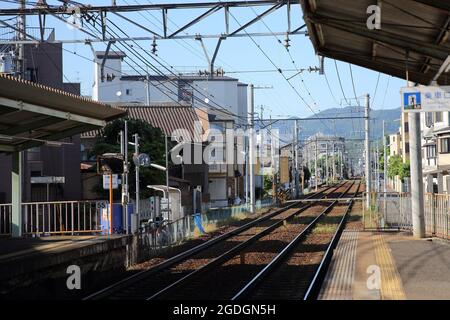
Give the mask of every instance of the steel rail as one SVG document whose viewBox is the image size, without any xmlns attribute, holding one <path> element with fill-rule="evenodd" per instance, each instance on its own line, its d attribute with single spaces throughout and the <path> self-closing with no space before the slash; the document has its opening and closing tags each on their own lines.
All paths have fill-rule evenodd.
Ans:
<svg viewBox="0 0 450 320">
<path fill-rule="evenodd" d="M 253 278 L 237 293 L 233 296 L 231 300 L 236 300 L 241 299 L 249 294 L 251 290 L 267 276 L 271 272 L 289 255 L 291 251 L 314 227 L 320 219 L 333 209 L 332 208 L 339 202 L 335 200 L 325 209 L 304 229 L 267 265 Z M 341 194 L 341 196 L 345 195 L 353 186 L 355 182 L 352 182 L 348 188 Z"/>
<path fill-rule="evenodd" d="M 229 250 L 218 257 L 212 260 L 203 266 L 189 273 L 146 299 L 147 300 L 152 300 L 157 298 L 161 298 L 168 294 L 172 290 L 177 287 L 185 283 L 191 279 L 196 275 L 206 272 L 217 266 L 222 264 L 226 261 L 233 257 L 238 253 L 264 236 L 268 234 L 282 225 L 286 221 L 300 214 L 313 205 L 311 204 L 307 204 L 288 216 L 276 222 L 255 235 Z M 333 192 L 345 185 L 346 184 L 341 184 L 334 189 Z M 347 190 L 352 187 L 350 186 Z"/>
<path fill-rule="evenodd" d="M 213 246 L 214 245 L 231 237 L 239 234 L 262 222 L 266 221 L 294 207 L 299 203 L 301 199 L 275 211 L 249 222 L 244 225 L 192 248 L 185 251 L 158 264 L 146 270 L 141 271 L 135 274 L 121 280 L 101 290 L 86 296 L 83 300 L 101 299 L 111 295 L 123 288 L 128 287 L 147 277 L 172 266 L 200 252 Z M 322 190 L 305 197 L 306 200 L 317 196 L 329 190 L 334 188 L 335 190 L 341 186 L 329 186 Z"/>
</svg>

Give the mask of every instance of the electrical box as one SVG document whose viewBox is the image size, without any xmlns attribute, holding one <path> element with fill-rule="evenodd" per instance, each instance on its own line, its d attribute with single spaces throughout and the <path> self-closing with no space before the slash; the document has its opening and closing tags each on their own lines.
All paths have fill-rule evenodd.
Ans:
<svg viewBox="0 0 450 320">
<path fill-rule="evenodd" d="M 150 198 L 150 209 L 151 215 L 150 219 L 153 221 L 155 221 L 157 217 L 161 217 L 161 203 L 160 199 L 162 199 L 158 196 L 153 196 L 151 197 Z"/>
</svg>

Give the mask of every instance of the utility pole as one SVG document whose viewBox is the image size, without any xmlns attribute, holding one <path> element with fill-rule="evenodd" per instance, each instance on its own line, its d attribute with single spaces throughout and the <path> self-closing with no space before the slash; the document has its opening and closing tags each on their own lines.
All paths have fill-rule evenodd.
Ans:
<svg viewBox="0 0 450 320">
<path fill-rule="evenodd" d="M 129 210 L 128 206 L 129 200 L 129 178 L 128 174 L 129 172 L 128 151 L 128 123 L 126 119 L 124 122 L 124 176 L 125 180 L 124 184 L 125 202 L 125 218 L 127 231 L 127 235 L 129 232 L 130 224 L 128 210 Z"/>
<path fill-rule="evenodd" d="M 120 135 L 121 153 L 124 159 L 123 166 L 123 171 L 121 184 L 122 188 L 122 203 L 123 217 L 123 221 L 125 221 L 125 226 L 126 234 L 129 234 L 128 208 L 129 197 L 128 192 L 128 167 L 127 158 L 128 160 L 127 154 L 128 148 L 127 150 L 128 141 L 126 132 L 127 134 L 127 120 L 124 123 L 124 130 L 120 131 Z"/>
<path fill-rule="evenodd" d="M 260 138 L 259 153 L 259 166 L 260 176 L 261 189 L 260 197 L 262 201 L 262 196 L 264 192 L 264 172 L 263 153 L 263 143 L 264 139 L 263 134 L 263 130 L 260 130 L 260 135 L 259 133 Z M 262 105 L 260 106 L 261 110 L 260 115 L 261 123 L 261 127 L 263 126 L 263 122 L 262 122 L 264 110 L 264 106 Z"/>
<path fill-rule="evenodd" d="M 171 216 L 169 216 L 171 212 L 170 211 L 170 199 L 169 180 L 169 163 L 168 156 L 169 158 L 168 142 L 168 138 L 165 134 L 164 136 L 165 142 L 165 152 L 166 176 L 166 180 L 167 200 L 167 210 L 168 220 L 170 220 Z"/>
<path fill-rule="evenodd" d="M 365 117 L 365 167 L 366 189 L 366 208 L 369 209 L 371 201 L 370 202 L 371 192 L 371 172 L 370 168 L 371 164 L 370 159 L 370 142 L 369 131 L 370 133 L 369 119 L 370 113 L 369 115 L 370 105 L 370 95 L 366 94 Z"/>
<path fill-rule="evenodd" d="M 25 61 L 24 44 L 19 42 L 16 46 L 16 73 L 16 77 L 23 79 L 25 78 Z M 25 34 L 26 32 L 26 18 L 24 14 L 20 14 L 17 19 L 17 37 L 19 41 L 24 41 L 26 38 Z M 25 9 L 25 0 L 20 0 L 20 9 L 23 10 Z"/>
<path fill-rule="evenodd" d="M 336 179 L 336 163 L 335 156 L 336 146 L 334 140 L 333 142 L 332 159 L 332 180 L 335 181 Z"/>
<path fill-rule="evenodd" d="M 138 161 L 135 167 L 135 172 L 136 186 L 135 190 L 136 204 L 136 210 L 135 214 L 137 214 L 138 222 L 138 229 L 139 231 L 140 221 L 140 181 L 139 177 L 140 169 L 139 161 Z M 139 137 L 137 133 L 135 134 L 134 135 L 135 157 L 139 158 Z"/>
<path fill-rule="evenodd" d="M 295 130 L 293 130 L 292 134 L 293 134 L 292 138 L 291 149 L 291 154 L 292 158 L 291 165 L 291 192 L 292 198 L 295 198 L 296 197 L 295 188 Z"/>
<path fill-rule="evenodd" d="M 146 98 L 147 106 L 150 106 L 150 78 L 148 73 L 147 72 L 146 79 Z"/>
<path fill-rule="evenodd" d="M 299 172 L 298 153 L 298 143 L 299 145 L 298 138 L 299 131 L 298 124 L 298 120 L 295 120 L 295 138 L 294 136 L 295 146 L 294 152 L 295 174 L 294 178 L 295 184 L 295 198 L 297 199 L 299 196 Z"/>
<path fill-rule="evenodd" d="M 408 119 L 410 131 L 409 133 L 410 151 L 410 163 L 411 187 L 411 192 L 413 236 L 417 238 L 425 238 L 424 205 L 424 194 L 423 189 L 422 166 L 422 154 L 420 118 L 420 112 L 408 112 Z M 409 81 L 407 85 L 411 85 Z"/>
<path fill-rule="evenodd" d="M 385 131 L 385 120 L 383 120 L 383 160 L 384 164 L 383 169 L 384 176 L 383 181 L 383 189 L 384 195 L 386 198 L 387 186 L 387 145 L 387 141 Z"/>
<path fill-rule="evenodd" d="M 254 175 L 254 170 L 255 154 L 254 150 L 255 146 L 254 127 L 254 88 L 253 84 L 248 84 L 248 115 L 249 139 L 249 175 L 250 207 L 249 209 L 250 213 L 255 213 L 255 196 Z"/>
<path fill-rule="evenodd" d="M 326 179 L 326 184 L 328 184 L 329 171 L 328 160 L 328 139 L 326 142 L 326 159 L 325 157 L 326 174 L 325 181 Z"/>
<path fill-rule="evenodd" d="M 318 189 L 318 157 L 317 140 L 317 136 L 316 134 L 315 141 L 315 191 L 319 190 Z"/>
<path fill-rule="evenodd" d="M 269 128 L 270 132 L 271 150 L 271 156 L 272 186 L 272 195 L 273 193 L 272 203 L 275 204 L 277 203 L 277 173 L 278 173 L 275 168 L 275 148 L 274 137 L 272 131 L 272 117 L 270 114 L 270 123 Z"/>
</svg>

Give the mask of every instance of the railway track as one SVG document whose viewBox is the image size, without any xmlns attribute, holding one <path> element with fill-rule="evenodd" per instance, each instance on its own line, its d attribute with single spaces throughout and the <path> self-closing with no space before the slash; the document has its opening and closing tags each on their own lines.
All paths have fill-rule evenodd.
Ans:
<svg viewBox="0 0 450 320">
<path fill-rule="evenodd" d="M 234 230 L 204 243 L 163 262 L 156 266 L 138 273 L 87 297 L 84 299 L 159 299 L 168 297 L 188 285 L 202 283 L 201 278 L 205 275 L 211 276 L 215 271 L 229 260 L 238 256 L 245 261 L 246 252 L 258 245 L 268 237 L 273 237 L 283 229 L 290 230 L 283 233 L 289 239 L 308 223 L 314 219 L 317 208 L 323 211 L 330 206 L 330 201 L 320 201 L 303 204 L 299 201 L 266 215 Z M 319 200 L 326 197 L 332 198 L 343 194 L 351 188 L 348 182 L 340 185 L 327 188 L 306 198 Z M 199 291 L 195 293 L 181 290 L 180 292 L 185 292 L 184 300 L 189 297 L 199 299 L 198 295 Z M 213 297 L 209 295 L 209 299 L 222 297 Z M 254 274 L 257 270 L 250 272 Z"/>
<path fill-rule="evenodd" d="M 262 300 L 266 299 L 283 300 L 311 300 L 316 298 L 326 273 L 327 268 L 332 256 L 333 250 L 336 246 L 343 229 L 347 217 L 354 201 L 350 200 L 346 203 L 333 203 L 328 214 L 319 216 L 317 220 L 301 233 L 256 276 L 247 283 L 231 300 L 243 299 Z M 359 192 L 360 183 L 353 185 L 349 193 L 351 198 L 355 198 Z"/>
</svg>

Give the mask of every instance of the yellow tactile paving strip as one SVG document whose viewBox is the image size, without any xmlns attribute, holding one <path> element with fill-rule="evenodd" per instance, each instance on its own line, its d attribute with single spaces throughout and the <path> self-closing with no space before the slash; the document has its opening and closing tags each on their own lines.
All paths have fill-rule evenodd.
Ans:
<svg viewBox="0 0 450 320">
<path fill-rule="evenodd" d="M 406 295 L 404 291 L 400 275 L 396 267 L 393 257 L 387 244 L 382 234 L 378 234 L 373 236 L 374 248 L 376 260 L 381 272 L 381 296 L 382 300 L 406 300 Z"/>
</svg>

